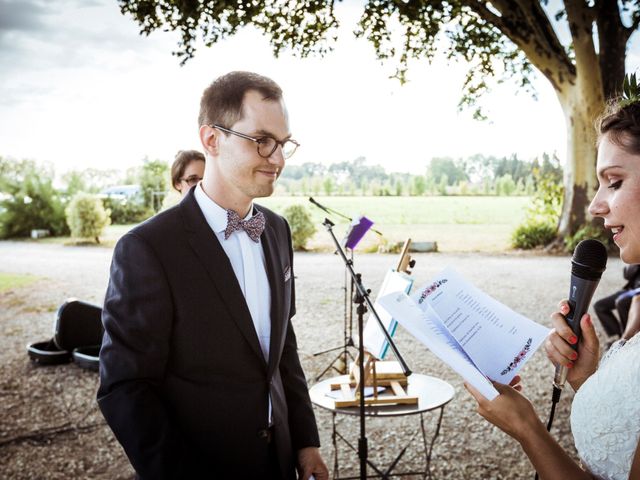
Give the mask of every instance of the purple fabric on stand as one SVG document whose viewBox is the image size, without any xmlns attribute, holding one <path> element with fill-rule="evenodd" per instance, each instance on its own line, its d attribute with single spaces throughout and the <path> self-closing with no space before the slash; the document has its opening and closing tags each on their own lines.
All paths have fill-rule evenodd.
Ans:
<svg viewBox="0 0 640 480">
<path fill-rule="evenodd" d="M 373 224 L 373 222 L 364 216 L 361 216 L 353 222 L 351 227 L 347 235 L 345 246 L 347 248 L 353 250 L 356 246 Z"/>
</svg>

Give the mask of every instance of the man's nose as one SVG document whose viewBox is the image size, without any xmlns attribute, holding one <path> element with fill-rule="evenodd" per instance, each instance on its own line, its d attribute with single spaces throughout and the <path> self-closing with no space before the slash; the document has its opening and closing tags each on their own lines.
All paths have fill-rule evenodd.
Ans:
<svg viewBox="0 0 640 480">
<path fill-rule="evenodd" d="M 285 160 L 283 151 L 283 147 L 282 145 L 278 145 L 274 152 L 270 155 L 268 159 L 270 163 L 279 166 L 284 166 Z"/>
</svg>

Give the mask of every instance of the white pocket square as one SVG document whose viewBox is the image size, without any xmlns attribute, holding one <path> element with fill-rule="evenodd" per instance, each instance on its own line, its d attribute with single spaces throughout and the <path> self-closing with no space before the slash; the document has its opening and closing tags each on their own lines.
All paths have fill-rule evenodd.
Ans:
<svg viewBox="0 0 640 480">
<path fill-rule="evenodd" d="M 291 278 L 291 270 L 289 265 L 287 265 L 284 269 L 284 281 L 286 282 L 290 280 Z"/>
</svg>

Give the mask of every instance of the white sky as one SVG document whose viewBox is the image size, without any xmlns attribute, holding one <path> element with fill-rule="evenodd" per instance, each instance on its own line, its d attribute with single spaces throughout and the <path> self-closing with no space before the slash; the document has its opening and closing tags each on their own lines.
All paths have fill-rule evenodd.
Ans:
<svg viewBox="0 0 640 480">
<path fill-rule="evenodd" d="M 308 161 L 331 163 L 365 156 L 369 164 L 382 164 L 387 170 L 423 173 L 428 160 L 435 156 L 462 157 L 478 153 L 502 156 L 514 153 L 527 160 L 543 152 L 556 152 L 564 159 L 565 141 L 564 117 L 551 87 L 541 76 L 536 83 L 538 102 L 508 84 L 501 86 L 483 100 L 490 122 L 473 121 L 470 111 L 456 112 L 466 66 L 437 61 L 431 66 L 425 61 L 415 62 L 409 72 L 410 82 L 403 86 L 389 77 L 395 65 L 376 62 L 372 46 L 364 39 L 356 40 L 352 34 L 360 8 L 351 1 L 339 7 L 343 28 L 335 50 L 324 58 L 296 59 L 286 53 L 274 60 L 267 39 L 252 29 L 243 29 L 239 34 L 208 49 L 200 48 L 184 68 L 171 53 L 177 46 L 175 34 L 157 32 L 148 37 L 140 36 L 135 21 L 120 14 L 116 0 L 0 0 L 0 155 L 51 162 L 59 173 L 75 168 L 126 168 L 139 164 L 145 156 L 171 161 L 179 149 L 199 148 L 197 117 L 201 92 L 216 77 L 231 70 L 250 70 L 270 76 L 283 87 L 290 115 L 293 136 L 303 145 L 290 162 L 300 163 Z M 636 49 L 629 55 L 629 67 L 638 68 L 640 60 Z"/>
</svg>

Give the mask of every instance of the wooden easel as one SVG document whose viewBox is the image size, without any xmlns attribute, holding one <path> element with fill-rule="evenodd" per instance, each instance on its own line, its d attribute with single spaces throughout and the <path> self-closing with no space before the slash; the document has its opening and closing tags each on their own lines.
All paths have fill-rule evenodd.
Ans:
<svg viewBox="0 0 640 480">
<path fill-rule="evenodd" d="M 406 390 L 408 381 L 401 368 L 399 363 L 395 361 L 381 361 L 368 352 L 364 354 L 364 386 L 373 388 L 373 396 L 364 399 L 365 405 L 418 404 L 418 396 L 409 396 Z M 351 366 L 348 380 L 339 383 L 331 384 L 331 390 L 341 390 L 343 399 L 335 399 L 336 408 L 356 406 L 360 405 L 360 355 Z M 408 254 L 411 239 L 407 239 L 404 244 L 396 271 L 411 274 L 410 268 L 414 268 L 415 262 Z M 384 393 L 380 395 L 377 387 L 390 387 L 393 394 Z"/>
<path fill-rule="evenodd" d="M 409 237 L 405 242 L 401 251 L 400 258 L 397 266 L 396 271 L 406 273 L 407 275 L 411 275 L 411 270 L 415 265 L 415 260 L 412 260 L 409 254 L 409 248 L 411 244 L 411 240 Z"/>
<path fill-rule="evenodd" d="M 373 387 L 373 395 L 364 399 L 365 405 L 371 405 L 418 404 L 418 397 L 408 395 L 406 388 L 408 383 L 407 378 L 402 372 L 398 363 L 394 361 L 379 361 L 372 355 L 366 352 L 364 368 L 365 374 L 365 387 Z M 336 408 L 358 406 L 360 402 L 359 391 L 360 386 L 359 371 L 359 359 L 358 357 L 351 367 L 348 379 L 342 383 L 331 384 L 331 390 L 341 390 L 343 399 L 335 399 Z M 379 387 L 390 387 L 393 393 L 378 392 Z"/>
</svg>

